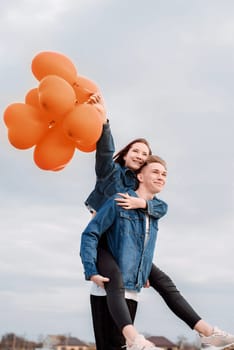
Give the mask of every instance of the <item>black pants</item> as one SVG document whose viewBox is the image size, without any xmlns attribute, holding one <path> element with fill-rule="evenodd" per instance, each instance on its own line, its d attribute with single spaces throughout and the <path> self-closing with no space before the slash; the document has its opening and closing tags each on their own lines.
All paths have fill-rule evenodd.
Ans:
<svg viewBox="0 0 234 350">
<path fill-rule="evenodd" d="M 93 322 L 93 326 L 97 350 L 123 350 L 122 348 L 125 344 L 125 339 L 113 319 L 109 311 L 107 303 L 107 298 L 104 296 L 97 296 L 91 295 L 90 297 L 92 316 Z M 134 322 L 135 317 L 137 308 L 137 302 L 135 301 L 126 299 L 126 304 L 127 302 L 129 312 L 131 316 L 131 322 Z"/>
<path fill-rule="evenodd" d="M 124 326 L 133 323 L 135 316 L 137 303 L 132 301 L 134 306 L 134 312 L 129 307 L 129 301 L 126 303 L 124 296 L 124 288 L 122 280 L 122 276 L 118 266 L 113 257 L 104 245 L 98 248 L 97 266 L 100 274 L 110 278 L 110 282 L 104 284 L 107 293 L 107 297 L 92 297 L 92 303 L 91 301 L 93 322 L 96 342 L 105 342 L 105 330 L 107 326 L 111 328 L 111 332 L 108 331 L 107 334 L 111 334 L 111 340 L 116 339 L 116 349 L 121 346 L 123 339 L 121 335 L 121 331 Z M 150 284 L 162 297 L 172 312 L 182 320 L 192 329 L 201 318 L 194 310 L 180 293 L 169 276 L 153 264 L 152 267 L 149 278 Z M 109 347 L 105 348 L 100 345 L 96 350 L 105 350 Z"/>
</svg>

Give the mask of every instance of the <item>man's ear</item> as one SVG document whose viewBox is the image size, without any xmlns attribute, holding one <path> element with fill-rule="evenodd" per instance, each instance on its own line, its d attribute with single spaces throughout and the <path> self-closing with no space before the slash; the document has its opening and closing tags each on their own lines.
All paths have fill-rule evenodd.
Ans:
<svg viewBox="0 0 234 350">
<path fill-rule="evenodd" d="M 142 177 L 143 179 L 142 173 L 138 173 L 137 176 L 138 181 L 141 182 L 142 182 Z"/>
</svg>

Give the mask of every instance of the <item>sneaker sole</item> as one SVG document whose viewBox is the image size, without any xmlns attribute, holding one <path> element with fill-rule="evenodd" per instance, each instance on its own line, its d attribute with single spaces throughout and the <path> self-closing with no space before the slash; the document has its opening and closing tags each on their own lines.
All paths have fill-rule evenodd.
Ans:
<svg viewBox="0 0 234 350">
<path fill-rule="evenodd" d="M 234 343 L 231 344 L 230 344 L 223 346 L 216 346 L 208 345 L 208 344 L 204 346 L 204 344 L 201 348 L 201 350 L 234 350 Z"/>
</svg>

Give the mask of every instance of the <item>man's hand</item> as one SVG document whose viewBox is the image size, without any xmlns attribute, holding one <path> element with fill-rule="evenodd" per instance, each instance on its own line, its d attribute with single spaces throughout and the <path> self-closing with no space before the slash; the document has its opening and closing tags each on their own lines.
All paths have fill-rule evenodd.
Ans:
<svg viewBox="0 0 234 350">
<path fill-rule="evenodd" d="M 109 278 L 101 276 L 102 275 L 95 275 L 91 276 L 90 280 L 95 283 L 102 288 L 104 288 L 104 284 L 105 282 L 109 282 Z"/>
<path fill-rule="evenodd" d="M 150 287 L 150 283 L 149 280 L 147 280 L 144 286 L 144 288 L 149 288 Z"/>
<path fill-rule="evenodd" d="M 146 200 L 145 200 L 142 198 L 130 196 L 126 193 L 119 193 L 117 194 L 121 196 L 121 198 L 115 198 L 115 202 L 116 200 L 117 204 L 123 208 L 128 210 L 131 209 L 136 209 L 140 208 L 145 209 L 146 207 Z"/>
</svg>

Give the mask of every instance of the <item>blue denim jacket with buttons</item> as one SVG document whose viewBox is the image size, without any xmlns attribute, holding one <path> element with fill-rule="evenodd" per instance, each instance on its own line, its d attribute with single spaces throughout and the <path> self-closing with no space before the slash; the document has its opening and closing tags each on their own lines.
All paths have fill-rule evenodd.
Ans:
<svg viewBox="0 0 234 350">
<path fill-rule="evenodd" d="M 95 166 L 96 176 L 96 184 L 94 189 L 85 202 L 86 206 L 90 209 L 98 211 L 108 198 L 119 192 L 126 192 L 130 189 L 134 190 L 138 187 L 138 182 L 135 173 L 131 170 L 125 167 L 123 167 L 113 161 L 113 155 L 115 151 L 114 143 L 109 123 L 103 124 L 103 131 L 101 137 L 97 143 L 96 152 L 96 162 Z M 147 201 L 147 211 L 149 215 L 158 218 L 158 202 L 154 199 Z M 167 209 L 167 204 L 161 201 L 162 209 L 163 210 Z"/>
<path fill-rule="evenodd" d="M 139 209 L 126 210 L 117 205 L 115 199 L 119 195 L 115 195 L 108 199 L 98 211 L 96 215 L 90 222 L 82 234 L 80 250 L 80 254 L 84 268 L 85 278 L 89 280 L 92 275 L 98 274 L 96 263 L 97 259 L 97 248 L 100 237 L 105 233 L 109 250 L 112 254 L 121 271 L 125 288 L 127 289 L 139 291 L 146 282 L 148 278 L 151 269 L 158 228 L 158 219 L 166 214 L 167 208 L 166 204 L 155 197 L 154 202 L 154 206 L 157 211 L 157 219 L 155 216 L 149 217 L 149 233 L 145 242 L 146 228 L 146 213 Z M 129 195 L 137 197 L 135 191 L 129 190 Z"/>
</svg>

